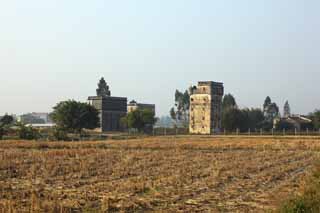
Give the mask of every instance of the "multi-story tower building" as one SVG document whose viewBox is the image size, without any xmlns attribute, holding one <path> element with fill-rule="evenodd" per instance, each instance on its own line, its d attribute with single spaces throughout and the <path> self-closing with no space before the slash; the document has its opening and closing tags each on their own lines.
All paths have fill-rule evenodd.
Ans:
<svg viewBox="0 0 320 213">
<path fill-rule="evenodd" d="M 97 96 L 90 96 L 88 99 L 91 105 L 92 105 L 97 109 L 99 110 L 100 115 L 100 122 L 101 130 L 102 132 L 113 131 L 120 131 L 124 130 L 120 122 L 120 119 L 125 116 L 126 116 L 127 112 L 127 98 L 119 97 L 112 97 L 109 88 L 103 77 L 99 82 L 97 92 Z"/>
<path fill-rule="evenodd" d="M 190 119 L 189 130 L 191 134 L 212 134 L 221 130 L 222 110 L 222 100 L 224 93 L 224 88 L 223 83 L 214 82 L 210 81 L 206 81 L 204 82 L 199 82 L 197 86 L 192 87 L 190 91 L 191 94 L 190 99 Z"/>
</svg>

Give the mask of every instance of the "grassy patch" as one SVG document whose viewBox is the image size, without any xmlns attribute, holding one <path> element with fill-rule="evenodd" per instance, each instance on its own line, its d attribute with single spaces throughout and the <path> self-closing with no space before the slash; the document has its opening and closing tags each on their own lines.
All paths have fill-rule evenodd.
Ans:
<svg viewBox="0 0 320 213">
<path fill-rule="evenodd" d="M 307 179 L 306 185 L 301 195 L 293 198 L 284 203 L 282 207 L 280 208 L 279 212 L 282 213 L 316 213 L 320 212 L 320 163 L 318 163 L 315 168 L 310 178 Z"/>
</svg>

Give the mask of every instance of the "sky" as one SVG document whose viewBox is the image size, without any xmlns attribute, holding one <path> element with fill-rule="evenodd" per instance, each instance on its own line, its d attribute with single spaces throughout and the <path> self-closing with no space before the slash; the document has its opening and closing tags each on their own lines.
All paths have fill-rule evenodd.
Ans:
<svg viewBox="0 0 320 213">
<path fill-rule="evenodd" d="M 30 112 L 50 112 L 57 102 L 72 99 L 85 102 L 88 96 L 94 95 L 99 78 L 105 77 L 113 95 L 148 103 L 155 103 L 158 116 L 167 115 L 174 102 L 175 89 L 184 90 L 200 81 L 216 81 L 224 83 L 225 91 L 234 95 L 240 107 L 261 107 L 267 95 L 282 108 L 286 100 L 290 102 L 292 112 L 296 114 L 305 114 L 320 107 L 318 91 L 320 76 L 320 26 L 320 1 L 316 0 L 303 1 L 299 0 L 196 0 L 122 0 L 116 1 L 112 0 L 46 0 L 11 0 L 0 2 L 0 113 L 18 114 Z"/>
</svg>

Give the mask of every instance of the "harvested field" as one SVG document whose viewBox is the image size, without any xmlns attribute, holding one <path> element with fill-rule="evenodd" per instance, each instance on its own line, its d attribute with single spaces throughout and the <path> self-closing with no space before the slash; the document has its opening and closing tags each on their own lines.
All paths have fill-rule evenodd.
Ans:
<svg viewBox="0 0 320 213">
<path fill-rule="evenodd" d="M 48 142 L 0 141 L 0 212 L 145 212 L 261 212 L 274 209 L 277 204 L 288 195 L 298 191 L 305 177 L 318 156 L 320 149 L 320 139 L 313 137 L 298 138 L 294 137 L 265 138 L 253 137 L 159 137 L 132 140 L 96 142 Z"/>
</svg>

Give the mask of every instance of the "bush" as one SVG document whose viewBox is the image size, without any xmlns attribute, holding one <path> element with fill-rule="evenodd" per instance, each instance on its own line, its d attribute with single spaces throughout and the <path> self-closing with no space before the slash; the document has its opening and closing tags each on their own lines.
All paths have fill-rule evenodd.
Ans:
<svg viewBox="0 0 320 213">
<path fill-rule="evenodd" d="M 0 128 L 0 139 L 1 141 L 5 133 L 4 129 L 1 125 Z"/>
<path fill-rule="evenodd" d="M 68 135 L 67 131 L 61 128 L 57 127 L 53 128 L 51 133 L 50 136 L 53 139 L 51 140 L 60 141 L 66 141 L 70 140 L 68 136 Z"/>
<path fill-rule="evenodd" d="M 307 185 L 303 191 L 302 195 L 296 197 L 291 199 L 283 204 L 279 211 L 281 213 L 312 213 L 316 213 L 320 212 L 320 164 L 318 164 L 315 168 L 313 173 L 311 177 L 307 180 Z"/>
<path fill-rule="evenodd" d="M 40 134 L 39 134 L 38 130 L 35 129 L 30 126 L 26 126 L 21 124 L 19 126 L 18 134 L 20 139 L 31 140 L 35 140 L 40 138 Z"/>
</svg>

